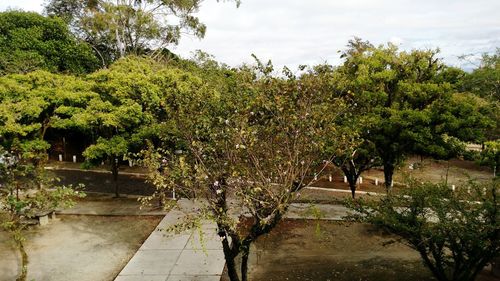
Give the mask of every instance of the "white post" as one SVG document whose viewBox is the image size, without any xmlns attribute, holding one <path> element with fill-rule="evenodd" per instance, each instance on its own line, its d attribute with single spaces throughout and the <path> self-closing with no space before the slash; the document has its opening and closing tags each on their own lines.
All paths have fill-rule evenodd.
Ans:
<svg viewBox="0 0 500 281">
<path fill-rule="evenodd" d="M 344 183 L 347 183 L 347 178 L 348 177 L 344 176 Z"/>
<path fill-rule="evenodd" d="M 394 181 L 391 181 L 391 186 L 390 184 L 391 188 L 394 187 Z"/>
<path fill-rule="evenodd" d="M 59 162 L 62 162 L 63 160 L 63 155 L 61 154 L 58 155 Z"/>
<path fill-rule="evenodd" d="M 76 163 L 77 162 L 77 158 L 76 155 L 73 155 L 72 159 L 73 157 L 73 163 Z"/>
<path fill-rule="evenodd" d="M 330 173 L 329 178 L 329 182 L 332 182 L 332 175 Z"/>
<path fill-rule="evenodd" d="M 176 200 L 175 188 L 173 188 L 172 199 L 175 200 Z"/>
<path fill-rule="evenodd" d="M 128 160 L 129 166 L 130 167 L 134 166 L 133 165 L 132 160 Z"/>
<path fill-rule="evenodd" d="M 455 191 L 456 187 L 455 185 L 450 186 L 452 187 L 452 191 Z"/>
<path fill-rule="evenodd" d="M 378 179 L 379 178 L 376 178 L 375 181 L 375 185 L 378 186 L 378 182 L 379 184 Z"/>
<path fill-rule="evenodd" d="M 361 177 L 359 177 L 359 183 L 362 184 L 363 182 L 363 178 Z"/>
</svg>

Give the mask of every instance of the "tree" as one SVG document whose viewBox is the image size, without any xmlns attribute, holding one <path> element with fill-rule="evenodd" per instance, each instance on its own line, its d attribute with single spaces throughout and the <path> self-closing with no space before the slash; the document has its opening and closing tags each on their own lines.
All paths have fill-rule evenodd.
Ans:
<svg viewBox="0 0 500 281">
<path fill-rule="evenodd" d="M 490 102 L 491 111 L 490 112 L 489 117 L 495 124 L 495 128 L 487 131 L 486 134 L 487 140 L 495 140 L 500 133 L 500 102 L 500 48 L 497 48 L 495 54 L 483 54 L 479 67 L 475 69 L 472 73 L 466 75 L 462 80 L 463 87 L 464 91 L 470 92 Z"/>
<path fill-rule="evenodd" d="M 330 93 L 331 98 L 343 99 L 345 104 L 349 109 L 334 119 L 335 126 L 338 132 L 342 132 L 342 135 L 337 135 L 335 139 L 326 140 L 326 145 L 324 151 L 324 158 L 328 158 L 333 155 L 332 162 L 335 166 L 339 167 L 344 174 L 351 190 L 352 197 L 355 198 L 355 194 L 358 184 L 358 180 L 362 173 L 375 166 L 380 166 L 380 160 L 376 152 L 374 144 L 362 136 L 366 133 L 365 122 L 367 122 L 365 114 L 366 110 L 359 106 L 354 99 L 350 97 L 351 92 L 345 88 L 349 82 L 336 68 L 329 65 L 318 65 L 314 69 L 317 76 L 322 85 L 321 88 Z M 367 43 L 360 40 L 352 42 L 359 48 L 363 48 Z"/>
<path fill-rule="evenodd" d="M 479 67 L 473 70 L 474 71 L 464 77 L 463 82 L 465 90 L 469 91 L 479 96 L 492 101 L 496 101 L 500 100 L 500 48 L 497 48 L 495 53 L 491 54 L 483 53 Z"/>
<path fill-rule="evenodd" d="M 162 63 L 158 63 L 151 59 L 130 56 L 117 61 L 107 69 L 92 74 L 87 78 L 94 83 L 92 90 L 98 96 L 89 101 L 84 110 L 75 113 L 69 119 L 69 124 L 91 135 L 95 136 L 94 143 L 87 148 L 83 154 L 86 158 L 86 164 L 95 165 L 108 160 L 115 184 L 115 195 L 119 197 L 119 187 L 117 181 L 122 160 L 126 158 L 132 158 L 134 153 L 141 151 L 146 143 L 146 139 L 156 139 L 159 125 L 156 121 L 165 116 L 168 99 L 172 93 L 183 93 L 191 87 L 193 76 L 186 72 Z"/>
<path fill-rule="evenodd" d="M 70 32 L 66 24 L 60 18 L 48 18 L 33 12 L 10 11 L 0 13 L 0 34 L 2 34 L 0 41 L 0 75 L 4 75 L 10 73 L 26 73 L 38 69 L 54 72 L 68 72 L 78 74 L 91 72 L 97 68 L 98 62 L 89 45 L 78 41 Z"/>
<path fill-rule="evenodd" d="M 493 174 L 495 178 L 497 175 L 497 169 L 500 165 L 500 140 L 495 140 L 497 141 L 490 141 L 485 143 L 484 148 L 481 152 L 479 156 L 479 164 L 490 167 L 493 169 Z"/>
<path fill-rule="evenodd" d="M 439 51 L 429 50 L 414 50 L 410 52 L 400 51 L 393 45 L 375 47 L 358 39 L 351 41 L 348 49 L 343 55 L 345 62 L 338 69 L 338 87 L 343 96 L 353 101 L 356 105 L 356 113 L 363 117 L 364 122 L 360 126 L 361 136 L 374 145 L 377 155 L 381 158 L 384 169 L 385 184 L 388 191 L 391 187 L 394 170 L 404 159 L 407 154 L 414 153 L 444 157 L 448 157 L 459 150 L 457 146 L 462 141 L 480 140 L 483 136 L 484 128 L 490 125 L 483 113 L 481 102 L 459 94 L 454 94 L 454 88 L 444 77 L 445 66 L 436 56 Z M 468 119 L 474 119 L 481 122 L 463 122 Z M 476 112 L 471 109 L 474 104 L 480 110 Z M 464 126 L 457 130 L 456 123 Z"/>
<path fill-rule="evenodd" d="M 97 94 L 91 91 L 91 84 L 75 76 L 49 73 L 45 71 L 35 71 L 24 75 L 18 74 L 7 75 L 0 78 L 0 110 L 1 114 L 0 123 L 3 126 L 0 132 L 4 140 L 11 139 L 16 135 L 20 135 L 24 137 L 36 138 L 44 142 L 47 131 L 53 128 L 65 128 L 68 117 L 80 111 L 87 105 L 88 101 L 98 96 Z"/>
<path fill-rule="evenodd" d="M 344 174 L 351 190 L 352 198 L 355 199 L 355 194 L 358 184 L 358 180 L 362 173 L 376 166 L 380 165 L 380 160 L 377 156 L 374 145 L 366 140 L 358 139 L 356 143 L 353 139 L 351 142 L 352 148 L 346 147 L 342 147 L 335 153 L 332 161 L 334 165 L 340 168 Z"/>
<path fill-rule="evenodd" d="M 444 281 L 474 281 L 477 275 L 500 251 L 500 214 L 498 198 L 499 182 L 498 180 L 482 185 L 470 182 L 456 191 L 452 191 L 444 184 L 419 183 L 415 181 L 409 183 L 410 187 L 399 194 L 394 194 L 384 198 L 379 202 L 369 202 L 359 201 L 350 206 L 359 213 L 356 218 L 377 225 L 400 237 L 405 244 L 418 251 L 424 263 L 431 271 L 437 280 Z"/>
<path fill-rule="evenodd" d="M 183 1 L 143 0 L 138 1 L 120 0 L 115 1 L 107 0 L 80 1 L 75 0 L 50 0 L 46 6 L 46 14 L 59 16 L 67 21 L 78 36 L 91 44 L 102 59 L 104 66 L 128 54 L 142 55 L 154 53 L 158 55 L 168 45 L 178 43 L 182 33 L 191 33 L 199 38 L 204 38 L 206 27 L 194 14 L 199 10 L 202 0 Z M 235 0 L 238 6 L 241 1 Z"/>
<path fill-rule="evenodd" d="M 25 238 L 22 233 L 27 226 L 26 220 L 38 212 L 44 211 L 73 204 L 73 198 L 81 195 L 70 188 L 56 186 L 54 178 L 48 174 L 44 167 L 47 156 L 46 150 L 51 146 L 44 140 L 45 131 L 53 125 L 58 114 L 63 114 L 87 97 L 83 94 L 75 99 L 79 92 L 68 91 L 74 87 L 84 90 L 83 85 L 76 82 L 72 77 L 37 71 L 24 75 L 9 75 L 0 78 L 0 117 L 0 227 L 10 234 L 21 254 L 22 262 L 21 270 L 18 280 L 25 280 L 27 275 L 28 257 L 24 247 Z M 57 91 L 54 86 L 61 86 Z"/>
<path fill-rule="evenodd" d="M 217 225 L 222 244 L 230 280 L 247 280 L 248 261 L 251 244 L 259 237 L 271 231 L 281 220 L 298 192 L 313 181 L 311 175 L 314 169 L 322 160 L 325 135 L 333 137 L 333 120 L 342 109 L 340 101 L 329 97 L 326 91 L 318 87 L 320 80 L 311 72 L 296 78 L 288 69 L 283 70 L 287 78 L 272 77 L 272 64 L 263 64 L 257 60 L 260 72 L 247 68 L 232 71 L 212 65 L 208 73 L 218 73 L 227 79 L 223 85 L 203 79 L 193 86 L 192 91 L 181 94 L 175 94 L 169 99 L 170 115 L 161 121 L 173 121 L 169 128 L 175 132 L 148 152 L 152 178 L 156 185 L 166 188 L 174 188 L 188 198 L 196 197 L 205 199 L 206 203 L 197 215 L 182 224 L 172 227 L 178 231 L 192 226 L 203 217 L 212 219 Z M 248 213 L 249 219 L 237 218 L 232 214 Z M 237 258 L 241 258 L 240 275 L 236 267 Z M 241 225 L 245 226 L 243 230 L 238 229 Z"/>
</svg>

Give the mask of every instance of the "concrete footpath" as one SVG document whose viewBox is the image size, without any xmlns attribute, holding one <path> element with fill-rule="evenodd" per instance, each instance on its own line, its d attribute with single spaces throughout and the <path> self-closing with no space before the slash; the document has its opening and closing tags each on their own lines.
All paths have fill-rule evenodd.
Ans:
<svg viewBox="0 0 500 281">
<path fill-rule="evenodd" d="M 201 228 L 179 234 L 165 233 L 164 229 L 182 219 L 185 213 L 178 210 L 171 210 L 163 219 L 114 281 L 219 281 L 225 264 L 221 243 L 216 231 L 216 226 L 211 222 L 206 222 Z M 321 219 L 334 220 L 341 220 L 348 212 L 347 208 L 338 205 L 316 204 L 315 206 L 321 213 Z M 286 217 L 293 219 L 318 218 L 311 215 L 310 210 L 311 204 L 292 204 Z M 200 240 L 199 231 L 203 233 Z M 187 205 L 192 202 L 183 202 Z"/>
<path fill-rule="evenodd" d="M 225 262 L 220 240 L 216 233 L 216 228 L 214 224 L 208 222 L 202 225 L 201 229 L 197 229 L 179 234 L 174 234 L 166 233 L 163 229 L 178 222 L 184 215 L 182 211 L 172 210 L 165 216 L 156 229 L 151 234 L 137 252 L 119 274 L 114 281 L 219 281 L 221 277 Z M 200 232 L 204 233 L 200 239 Z"/>
</svg>

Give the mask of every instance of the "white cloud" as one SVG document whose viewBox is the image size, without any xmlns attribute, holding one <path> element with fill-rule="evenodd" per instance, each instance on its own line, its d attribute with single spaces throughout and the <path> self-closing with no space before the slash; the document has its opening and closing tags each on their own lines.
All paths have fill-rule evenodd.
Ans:
<svg viewBox="0 0 500 281">
<path fill-rule="evenodd" d="M 272 59 L 277 67 L 288 65 L 292 67 L 305 63 L 310 64 L 321 63 L 327 60 L 331 63 L 338 63 L 338 50 L 344 49 L 348 40 L 355 36 L 370 40 L 374 44 L 392 42 L 404 49 L 423 48 L 440 48 L 442 57 L 450 64 L 459 65 L 458 56 L 463 54 L 489 52 L 500 46 L 500 1 L 496 0 L 377 0 L 352 0 L 348 1 L 332 0 L 243 0 L 239 9 L 231 2 L 205 0 L 198 15 L 208 28 L 206 36 L 203 40 L 185 36 L 174 50 L 184 56 L 188 56 L 198 48 L 216 56 L 216 58 L 231 65 L 237 65 L 243 62 L 253 62 L 250 55 L 254 53 L 263 60 Z M 31 10 L 41 11 L 42 0 L 27 0 L 13 3 L 7 0 L 0 0 L 0 9 L 4 9 L 9 5 Z"/>
<path fill-rule="evenodd" d="M 19 0 L 15 1 L 9 0 L 0 0 L 0 10 L 13 9 L 23 9 L 21 10 L 40 12 L 43 10 L 43 6 L 44 0 Z"/>
</svg>

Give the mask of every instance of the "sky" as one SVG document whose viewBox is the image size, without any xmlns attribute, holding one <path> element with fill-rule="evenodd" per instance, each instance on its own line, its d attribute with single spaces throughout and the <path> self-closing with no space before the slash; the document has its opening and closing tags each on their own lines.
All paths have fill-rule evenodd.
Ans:
<svg viewBox="0 0 500 281">
<path fill-rule="evenodd" d="M 441 50 L 440 56 L 449 65 L 470 69 L 472 64 L 458 59 L 460 55 L 472 54 L 470 61 L 475 64 L 481 53 L 494 52 L 496 47 L 500 47 L 500 0 L 323 0 L 243 0 L 239 9 L 232 1 L 205 0 L 197 15 L 207 26 L 207 32 L 204 39 L 185 36 L 178 46 L 172 48 L 174 52 L 184 57 L 190 57 L 194 51 L 200 49 L 215 56 L 217 60 L 233 66 L 254 62 L 250 54 L 254 54 L 262 61 L 272 60 L 277 69 L 285 65 L 293 69 L 302 64 L 312 65 L 327 62 L 331 64 L 339 64 L 339 51 L 344 50 L 348 40 L 356 36 L 369 41 L 376 45 L 392 42 L 403 50 L 437 48 Z M 41 12 L 44 0 L 0 0 L 0 11 L 9 7 Z"/>
</svg>

